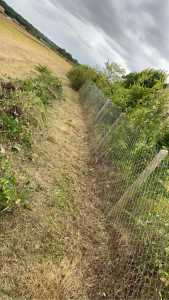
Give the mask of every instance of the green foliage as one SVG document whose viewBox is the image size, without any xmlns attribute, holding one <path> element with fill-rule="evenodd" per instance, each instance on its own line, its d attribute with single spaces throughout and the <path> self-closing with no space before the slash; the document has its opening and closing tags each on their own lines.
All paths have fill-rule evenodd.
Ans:
<svg viewBox="0 0 169 300">
<path fill-rule="evenodd" d="M 49 68 L 43 65 L 39 65 L 34 68 L 39 72 L 39 75 L 33 78 L 29 78 L 25 80 L 16 80 L 4 81 L 0 80 L 0 141 L 3 145 L 10 146 L 11 151 L 20 152 L 20 147 L 16 146 L 15 143 L 23 145 L 25 149 L 32 146 L 31 134 L 33 130 L 33 127 L 38 125 L 39 119 L 43 120 L 47 105 L 52 105 L 52 101 L 61 97 L 62 93 L 62 83 L 57 77 L 53 76 Z M 16 179 L 13 169 L 13 167 L 5 156 L 5 151 L 4 147 L 0 147 L 0 210 L 6 208 L 11 209 L 20 203 L 23 198 L 25 198 L 29 189 L 29 181 L 21 188 Z"/>
<path fill-rule="evenodd" d="M 41 100 L 44 105 L 51 105 L 53 98 L 60 97 L 61 97 L 63 90 L 62 84 L 60 80 L 60 79 L 55 76 L 53 76 L 51 71 L 48 67 L 41 65 L 37 65 L 39 66 L 35 66 L 35 70 L 39 72 L 41 74 L 35 79 L 29 78 L 23 82 L 23 90 L 30 93 L 34 92 L 35 95 Z"/>
<path fill-rule="evenodd" d="M 92 68 L 86 65 L 80 65 L 72 68 L 68 73 L 68 77 L 70 81 L 71 86 L 74 90 L 78 91 L 82 86 L 86 80 L 91 80 L 89 81 L 95 82 L 97 78 L 97 75 L 96 68 Z"/>
<path fill-rule="evenodd" d="M 156 144 L 157 148 L 162 147 L 168 147 L 169 145 L 168 139 L 169 135 L 169 127 L 166 121 L 167 106 L 169 94 L 169 90 L 165 88 L 165 83 L 168 75 L 165 71 L 161 70 L 147 69 L 139 73 L 133 72 L 125 76 L 125 70 L 115 63 L 109 61 L 105 63 L 105 67 L 104 73 L 100 71 L 96 68 L 92 68 L 88 66 L 79 65 L 71 69 L 68 74 L 72 88 L 78 91 L 87 79 L 88 80 L 95 84 L 103 92 L 106 97 L 111 98 L 113 103 L 120 109 L 128 114 L 134 124 L 142 126 L 147 126 L 147 135 L 152 137 L 152 141 Z"/>
<path fill-rule="evenodd" d="M 110 135 L 100 150 L 96 154 L 96 161 L 101 164 L 98 169 L 103 169 L 103 173 L 104 183 L 108 181 L 107 189 L 102 188 L 101 195 L 109 201 L 111 209 L 139 177 L 139 176 L 154 158 L 161 148 L 169 148 L 169 124 L 167 118 L 169 91 L 163 87 L 166 81 L 167 75 L 164 71 L 152 70 L 147 69 L 140 73 L 133 73 L 128 76 L 128 84 L 124 81 L 120 79 L 108 81 L 108 73 L 101 77 L 101 80 L 95 82 L 105 95 L 112 99 L 112 103 L 104 111 L 98 122 L 92 125 L 90 129 L 94 135 L 94 140 L 100 141 L 112 124 L 118 117 L 121 111 L 125 111 L 127 114 Z M 168 260 L 169 250 L 168 246 L 169 238 L 168 232 L 169 220 L 169 208 L 168 204 L 169 182 L 169 159 L 167 155 L 160 164 L 142 184 L 135 194 L 128 201 L 126 206 L 121 205 L 118 215 L 114 216 L 125 229 L 125 237 L 129 235 L 128 243 L 131 247 L 136 263 L 134 266 L 132 257 L 132 270 L 137 271 L 139 280 L 139 275 L 142 275 L 141 284 L 145 289 L 149 288 L 151 295 L 160 295 L 160 299 L 166 299 L 168 294 L 169 276 L 169 265 Z M 82 98 L 85 102 L 85 107 L 89 106 L 89 112 L 96 113 L 100 110 L 100 104 L 103 106 L 101 94 L 91 83 L 81 92 Z M 107 79 L 106 84 L 104 84 L 103 78 Z M 121 109 L 119 113 L 117 107 Z"/>
<path fill-rule="evenodd" d="M 45 113 L 46 105 L 52 105 L 52 101 L 56 98 L 61 97 L 62 93 L 62 83 L 57 77 L 53 76 L 51 71 L 48 67 L 41 65 L 34 67 L 40 74 L 34 78 L 29 78 L 23 81 L 18 80 L 14 80 L 9 82 L 5 82 L 1 81 L 0 98 L 1 105 L 0 112 L 0 131 L 3 137 L 12 140 L 16 140 L 17 142 L 25 144 L 27 146 L 31 146 L 31 126 L 36 126 L 38 123 L 38 116 L 40 113 L 43 119 Z"/>
<path fill-rule="evenodd" d="M 5 156 L 1 154 L 0 157 L 0 210 L 8 208 L 8 210 L 11 209 L 20 204 L 22 199 L 27 197 L 27 196 L 29 192 L 29 184 L 31 183 L 27 182 L 24 186 L 21 187 L 19 183 L 17 181 L 13 171 L 12 165 Z"/>
<path fill-rule="evenodd" d="M 122 76 L 124 80 L 123 82 L 123 86 L 126 88 L 130 88 L 131 86 L 136 84 L 141 77 L 142 77 L 143 73 L 147 72 L 148 77 L 143 81 L 142 85 L 143 85 L 148 88 L 152 88 L 156 83 L 160 81 L 163 83 L 165 83 L 167 74 L 166 73 L 164 70 L 157 70 L 151 69 L 147 69 L 139 73 L 135 72 L 132 72 L 126 75 L 127 76 Z"/>
<path fill-rule="evenodd" d="M 17 201 L 18 197 L 17 186 L 18 185 L 14 176 L 13 176 L 11 164 L 9 164 L 7 160 L 5 158 L 1 157 L 0 158 L 0 167 L 1 171 L 0 180 L 0 209 L 3 209 L 6 205 L 10 205 L 9 206 L 13 203 Z"/>
<path fill-rule="evenodd" d="M 45 78 L 45 76 L 50 77 L 52 74 L 52 72 L 47 66 L 39 64 L 40 65 L 35 66 L 35 70 L 36 70 L 43 75 L 44 75 Z"/>
<path fill-rule="evenodd" d="M 155 143 L 157 148 L 162 147 L 168 147 L 169 145 L 168 139 L 169 133 L 168 121 L 166 120 L 166 116 L 168 108 L 167 106 L 169 94 L 169 90 L 163 88 L 167 75 L 162 71 L 163 77 L 158 80 L 156 78 L 151 88 L 149 83 L 151 82 L 152 76 L 151 72 L 149 70 L 145 70 L 139 78 L 131 84 L 130 84 L 129 88 L 125 88 L 123 82 L 115 82 L 111 89 L 112 93 L 111 97 L 113 102 L 123 111 L 124 111 L 129 115 L 131 120 L 135 126 L 146 127 L 147 137 L 151 136 L 152 143 Z"/>
<path fill-rule="evenodd" d="M 107 61 L 106 63 L 105 61 L 105 69 L 104 71 L 108 80 L 112 81 L 110 82 L 114 82 L 121 81 L 122 80 L 122 76 L 124 76 L 126 71 L 124 70 L 126 69 L 121 68 L 121 66 L 114 62 Z"/>
</svg>

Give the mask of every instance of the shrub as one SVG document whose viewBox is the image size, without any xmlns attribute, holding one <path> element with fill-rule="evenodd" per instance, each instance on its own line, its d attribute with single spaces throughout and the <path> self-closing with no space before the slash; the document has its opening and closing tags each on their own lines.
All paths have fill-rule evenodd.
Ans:
<svg viewBox="0 0 169 300">
<path fill-rule="evenodd" d="M 40 73 L 38 76 L 24 80 L 14 80 L 8 77 L 9 82 L 0 80 L 0 143 L 8 146 L 14 144 L 13 149 L 20 151 L 21 148 L 15 147 L 15 141 L 21 145 L 23 145 L 26 149 L 32 146 L 31 134 L 33 130 L 33 126 L 37 125 L 40 119 L 43 120 L 47 105 L 51 105 L 53 100 L 60 97 L 62 93 L 62 84 L 58 77 L 53 76 L 51 71 L 46 66 L 38 65 L 35 69 Z M 29 181 L 26 185 L 21 187 L 17 180 L 13 167 L 9 160 L 8 156 L 5 156 L 5 150 L 0 144 L 0 210 L 5 209 L 11 209 L 17 205 L 26 195 L 27 191 L 29 188 Z"/>
<path fill-rule="evenodd" d="M 92 68 L 86 65 L 80 65 L 73 67 L 68 73 L 68 79 L 69 77 L 71 87 L 75 90 L 78 91 L 82 86 L 85 82 L 87 80 L 91 80 L 89 81 L 95 82 L 97 79 L 97 72 L 96 68 Z"/>
<path fill-rule="evenodd" d="M 5 155 L 0 154 L 0 210 L 4 209 L 5 211 L 6 209 L 10 210 L 16 206 L 19 205 L 22 199 L 27 197 L 29 193 L 29 186 L 30 182 L 27 182 L 23 185 L 19 184 L 19 183 L 16 179 L 15 175 L 13 171 L 13 167 L 11 163 L 9 162 L 7 157 L 5 157 Z"/>
<path fill-rule="evenodd" d="M 38 125 L 38 116 L 44 116 L 45 109 L 46 105 L 51 105 L 53 100 L 61 96 L 62 92 L 62 84 L 59 78 L 52 75 L 52 73 L 48 67 L 41 65 L 34 67 L 40 74 L 34 78 L 29 78 L 23 81 L 19 80 L 12 80 L 8 83 L 1 81 L 0 86 L 0 100 L 1 104 L 0 111 L 0 132 L 5 139 L 16 140 L 21 143 L 25 144 L 27 146 L 31 146 L 31 125 Z"/>
</svg>

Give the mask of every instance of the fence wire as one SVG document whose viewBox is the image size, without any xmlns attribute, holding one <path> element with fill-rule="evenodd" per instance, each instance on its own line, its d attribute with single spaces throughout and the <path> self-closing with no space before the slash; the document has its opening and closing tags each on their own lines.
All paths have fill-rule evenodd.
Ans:
<svg viewBox="0 0 169 300">
<path fill-rule="evenodd" d="M 121 112 L 112 102 L 104 109 L 101 116 L 94 122 L 97 115 L 107 100 L 101 93 L 97 87 L 87 81 L 81 90 L 81 100 L 89 127 L 89 136 L 95 161 L 96 174 L 100 189 L 100 197 L 107 203 L 109 208 L 107 212 L 111 223 L 111 233 L 112 245 L 116 242 L 116 249 L 112 253 L 111 261 L 117 273 L 117 279 L 115 283 L 117 299 L 169 299 L 169 158 L 167 154 L 145 180 L 144 180 L 135 193 L 133 193 L 135 183 L 142 173 L 156 156 L 160 152 L 153 143 L 152 138 L 145 127 L 130 120 L 129 116 L 125 116 L 104 141 L 103 145 L 101 142 L 111 127 L 120 116 Z M 125 204 L 120 200 L 128 190 L 131 189 Z M 100 148 L 97 147 L 101 144 Z"/>
</svg>

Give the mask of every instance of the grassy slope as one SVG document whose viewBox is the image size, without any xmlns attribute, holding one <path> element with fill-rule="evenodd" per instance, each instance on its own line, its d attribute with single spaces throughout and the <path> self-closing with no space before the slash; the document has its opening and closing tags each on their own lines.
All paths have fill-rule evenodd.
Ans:
<svg viewBox="0 0 169 300">
<path fill-rule="evenodd" d="M 17 29 L 15 23 L 15 27 L 11 26 L 9 22 L 14 23 L 9 20 L 0 14 L 0 63 L 1 61 L 0 69 L 0 73 L 5 72 L 13 76 L 24 76 L 30 73 L 34 65 L 39 63 L 48 65 L 58 76 L 65 77 L 66 72 L 71 68 L 71 65 L 58 55 L 54 52 L 42 44 L 42 45 L 34 38 L 30 38 L 31 35 L 27 36 L 26 31 L 22 28 L 23 33 Z"/>
<path fill-rule="evenodd" d="M 81 109 L 78 100 L 78 95 L 69 88 L 66 73 L 71 66 L 60 57 L 18 32 L 3 20 L 0 20 L 0 54 L 1 63 L 0 68 L 1 74 L 5 72 L 14 76 L 27 76 L 35 64 L 42 62 L 52 68 L 55 73 L 64 80 L 64 87 L 65 99 L 60 102 L 55 101 L 54 106 L 48 110 L 48 120 L 46 127 L 42 126 L 40 132 L 36 130 L 32 137 L 34 144 L 31 153 L 32 161 L 21 152 L 19 156 L 14 153 L 9 155 L 15 167 L 17 173 L 25 175 L 35 189 L 31 192 L 31 196 L 26 203 L 32 211 L 20 209 L 12 213 L 2 214 L 0 220 L 1 233 L 0 238 L 1 250 L 0 261 L 0 299 L 59 299 L 103 299 L 112 297 L 114 291 L 112 270 L 111 253 L 108 246 L 109 236 L 106 230 L 106 224 L 97 193 L 96 181 L 93 176 L 93 171 L 88 162 L 90 156 L 85 125 Z"/>
</svg>

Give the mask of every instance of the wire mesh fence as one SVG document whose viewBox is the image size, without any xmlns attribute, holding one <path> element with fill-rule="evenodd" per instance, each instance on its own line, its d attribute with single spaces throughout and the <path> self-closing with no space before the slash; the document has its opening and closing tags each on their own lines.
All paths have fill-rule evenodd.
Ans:
<svg viewBox="0 0 169 300">
<path fill-rule="evenodd" d="M 101 115 L 97 114 L 108 100 L 101 93 L 97 87 L 87 82 L 81 90 L 81 99 L 85 112 L 86 119 L 89 126 L 89 138 L 91 142 L 97 177 L 100 188 L 100 196 L 106 204 L 109 223 L 111 223 L 111 232 L 112 246 L 116 241 L 116 249 L 112 253 L 111 259 L 117 274 L 117 279 L 115 283 L 117 292 L 116 299 L 169 299 L 169 186 L 169 161 L 168 152 L 164 150 L 160 151 L 154 144 L 150 133 L 144 125 L 131 120 L 127 115 L 120 119 L 122 112 L 112 103 L 102 110 Z M 120 120 L 116 127 L 111 126 Z"/>
</svg>

